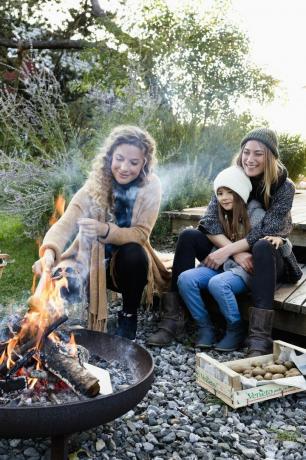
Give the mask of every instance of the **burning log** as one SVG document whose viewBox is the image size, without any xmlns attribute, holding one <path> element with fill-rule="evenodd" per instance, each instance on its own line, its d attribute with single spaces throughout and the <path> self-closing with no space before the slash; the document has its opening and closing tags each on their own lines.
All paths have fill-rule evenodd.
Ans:
<svg viewBox="0 0 306 460">
<path fill-rule="evenodd" d="M 84 395 L 88 397 L 96 397 L 100 390 L 99 381 L 89 372 L 83 367 L 81 365 L 77 357 L 65 354 L 61 351 L 59 345 L 48 339 L 45 342 L 43 353 L 40 354 L 44 365 L 48 370 L 59 378 L 64 382 L 78 395 Z"/>
<path fill-rule="evenodd" d="M 8 372 L 7 365 L 7 357 L 0 366 L 0 374 L 5 375 L 11 376 L 19 369 L 27 363 L 34 355 L 38 349 L 42 347 L 47 337 L 57 328 L 62 324 L 68 320 L 68 316 L 64 315 L 57 319 L 52 323 L 48 326 L 42 335 L 40 341 L 38 341 L 37 337 L 33 337 L 19 347 L 14 353 L 17 357 L 22 356 Z M 34 346 L 36 348 L 33 350 Z"/>
</svg>

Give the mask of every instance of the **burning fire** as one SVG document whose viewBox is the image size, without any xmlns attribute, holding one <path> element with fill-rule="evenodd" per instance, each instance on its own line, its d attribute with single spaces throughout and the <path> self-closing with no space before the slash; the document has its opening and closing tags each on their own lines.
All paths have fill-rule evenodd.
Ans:
<svg viewBox="0 0 306 460">
<path fill-rule="evenodd" d="M 64 303 L 61 294 L 61 287 L 68 288 L 67 278 L 64 276 L 54 278 L 43 266 L 43 271 L 39 283 L 35 289 L 35 274 L 33 279 L 32 292 L 33 294 L 28 301 L 29 308 L 22 321 L 20 329 L 7 343 L 6 347 L 0 358 L 0 365 L 6 365 L 8 371 L 12 369 L 18 361 L 23 359 L 22 349 L 26 347 L 26 352 L 31 354 L 37 362 L 36 369 L 41 369 L 41 364 L 39 354 L 41 348 L 46 337 L 56 342 L 60 340 L 55 332 L 50 332 L 52 325 L 64 315 Z M 59 216 L 63 214 L 65 205 L 65 199 L 60 195 L 55 202 L 55 209 L 50 221 L 50 225 L 56 222 Z M 76 345 L 73 336 L 67 346 L 70 354 L 76 354 Z M 33 389 L 38 379 L 28 379 L 28 386 Z M 23 371 L 19 369 L 18 371 L 19 375 Z"/>
</svg>

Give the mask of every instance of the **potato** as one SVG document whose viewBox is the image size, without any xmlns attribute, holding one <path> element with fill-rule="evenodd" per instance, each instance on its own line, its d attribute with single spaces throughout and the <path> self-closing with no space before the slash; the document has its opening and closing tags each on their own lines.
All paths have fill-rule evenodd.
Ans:
<svg viewBox="0 0 306 460">
<path fill-rule="evenodd" d="M 256 375 L 255 378 L 257 381 L 263 380 L 265 378 L 261 375 Z"/>
<path fill-rule="evenodd" d="M 284 374 L 278 373 L 276 373 L 272 375 L 272 380 L 277 379 L 284 378 Z"/>
<path fill-rule="evenodd" d="M 271 380 L 273 375 L 272 373 L 268 372 L 266 374 L 265 372 L 264 379 L 267 380 Z"/>
<path fill-rule="evenodd" d="M 282 365 L 285 363 L 281 360 L 277 359 L 275 362 L 276 365 Z"/>
<path fill-rule="evenodd" d="M 265 370 L 260 367 L 257 367 L 252 370 L 252 375 L 255 377 L 259 375 L 263 376 L 266 372 Z"/>
<path fill-rule="evenodd" d="M 300 371 L 296 368 L 292 368 L 285 373 L 286 377 L 300 376 L 301 375 Z"/>
<path fill-rule="evenodd" d="M 268 361 L 270 362 L 264 363 L 263 362 L 262 367 L 265 368 L 268 366 L 274 365 L 274 362 Z"/>
<path fill-rule="evenodd" d="M 284 363 L 285 367 L 289 370 L 294 367 L 294 363 L 291 361 L 285 361 Z"/>
<path fill-rule="evenodd" d="M 245 376 L 244 377 L 248 378 L 252 378 L 252 375 L 247 373 L 243 375 Z"/>
<path fill-rule="evenodd" d="M 241 365 L 234 365 L 230 368 L 232 368 L 232 370 L 240 374 L 244 373 L 245 370 L 248 370 L 245 366 Z"/>
<path fill-rule="evenodd" d="M 275 365 L 266 366 L 265 368 L 266 372 L 271 372 L 273 374 L 284 374 L 287 370 L 287 369 L 284 365 L 280 365 L 274 364 Z"/>
<path fill-rule="evenodd" d="M 252 372 L 252 368 L 249 368 L 245 369 L 243 373 L 244 375 L 247 374 L 251 374 Z"/>
</svg>

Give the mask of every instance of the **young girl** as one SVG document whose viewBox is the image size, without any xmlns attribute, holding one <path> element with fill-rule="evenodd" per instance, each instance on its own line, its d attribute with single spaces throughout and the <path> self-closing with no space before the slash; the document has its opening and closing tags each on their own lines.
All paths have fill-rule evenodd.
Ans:
<svg viewBox="0 0 306 460">
<path fill-rule="evenodd" d="M 202 348 L 211 347 L 215 344 L 215 348 L 220 351 L 229 351 L 237 349 L 244 342 L 245 332 L 236 299 L 236 295 L 247 291 L 250 285 L 251 275 L 233 260 L 228 258 L 221 269 L 216 270 L 202 265 L 196 268 L 181 273 L 178 279 L 178 288 L 181 296 L 196 322 L 199 328 L 196 346 Z M 258 201 L 253 200 L 246 206 L 252 187 L 250 180 L 241 167 L 237 166 L 231 166 L 218 174 L 214 182 L 214 189 L 218 202 L 219 221 L 222 226 L 224 235 L 232 242 L 242 239 L 250 230 L 252 226 L 256 225 L 263 219 L 265 212 Z M 201 289 L 207 289 L 217 302 L 221 312 L 225 317 L 227 325 L 225 336 L 216 344 L 215 343 L 215 330 L 208 313 L 204 302 L 201 296 Z M 272 243 L 277 246 L 283 244 L 282 239 L 277 237 L 268 237 Z"/>
<path fill-rule="evenodd" d="M 101 151 L 95 158 L 89 177 L 83 187 L 75 194 L 63 216 L 50 229 L 45 236 L 40 251 L 40 260 L 33 265 L 33 271 L 40 275 L 42 271 L 42 266 L 50 270 L 54 267 L 60 267 L 69 273 L 73 272 L 80 285 L 88 286 L 89 296 L 89 312 L 88 325 L 90 329 L 105 331 L 107 312 L 106 287 L 122 292 L 123 310 L 119 313 L 117 334 L 131 339 L 135 339 L 137 324 L 137 312 L 146 284 L 148 302 L 152 301 L 153 290 L 162 291 L 166 288 L 166 283 L 170 275 L 154 253 L 149 241 L 149 237 L 158 215 L 161 196 L 160 180 L 152 171 L 155 155 L 155 142 L 148 132 L 134 126 L 120 126 L 114 128 L 105 141 Z M 72 275 L 69 280 L 68 297 L 75 289 Z"/>
</svg>

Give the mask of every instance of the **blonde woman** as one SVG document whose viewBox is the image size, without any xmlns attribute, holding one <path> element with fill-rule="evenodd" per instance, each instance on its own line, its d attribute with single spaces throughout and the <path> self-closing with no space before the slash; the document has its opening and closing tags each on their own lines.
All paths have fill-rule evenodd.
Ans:
<svg viewBox="0 0 306 460">
<path fill-rule="evenodd" d="M 105 330 L 107 314 L 107 304 L 106 291 L 107 287 L 122 293 L 123 308 L 118 317 L 118 327 L 115 334 L 131 339 L 135 339 L 137 327 L 137 312 L 145 286 L 148 302 L 152 301 L 153 291 L 165 291 L 169 274 L 157 257 L 150 244 L 149 237 L 158 216 L 161 197 L 160 181 L 152 171 L 156 149 L 154 140 L 146 131 L 134 126 L 118 126 L 113 130 L 105 141 L 101 151 L 95 158 L 89 177 L 82 188 L 75 194 L 63 216 L 50 229 L 45 236 L 40 251 L 40 260 L 34 263 L 33 271 L 40 275 L 43 266 L 50 270 L 56 267 L 69 273 L 69 282 L 68 291 L 63 293 L 68 297 L 85 284 L 88 288 L 89 296 L 89 328 L 96 330 Z"/>
<path fill-rule="evenodd" d="M 167 318 L 167 307 L 171 314 L 167 324 L 167 331 L 161 327 L 158 332 L 149 338 L 148 343 L 155 345 L 165 345 L 182 333 L 184 325 L 183 304 L 178 293 L 177 282 L 178 276 L 184 271 L 194 267 L 196 258 L 210 268 L 216 270 L 228 259 L 232 258 L 246 271 L 253 274 L 252 283 L 252 294 L 254 307 L 250 308 L 249 321 L 248 356 L 257 356 L 271 352 L 272 346 L 273 304 L 276 281 L 280 279 L 286 279 L 290 281 L 296 281 L 300 275 L 293 253 L 287 258 L 283 258 L 279 248 L 273 244 L 273 237 L 286 238 L 292 229 L 291 210 L 295 189 L 294 185 L 288 177 L 286 169 L 279 159 L 278 140 L 276 133 L 270 129 L 263 127 L 251 131 L 241 140 L 241 149 L 236 161 L 237 165 L 241 166 L 251 181 L 252 189 L 249 200 L 255 199 L 260 202 L 266 212 L 262 222 L 252 227 L 245 237 L 235 242 L 231 242 L 224 234 L 218 213 L 218 204 L 217 197 L 213 196 L 205 215 L 200 221 L 198 229 L 185 230 L 180 236 L 177 244 L 173 266 L 171 292 L 167 293 L 164 302 Z M 219 248 L 217 251 L 210 253 L 213 245 Z M 289 277 L 292 268 L 296 273 Z"/>
</svg>

